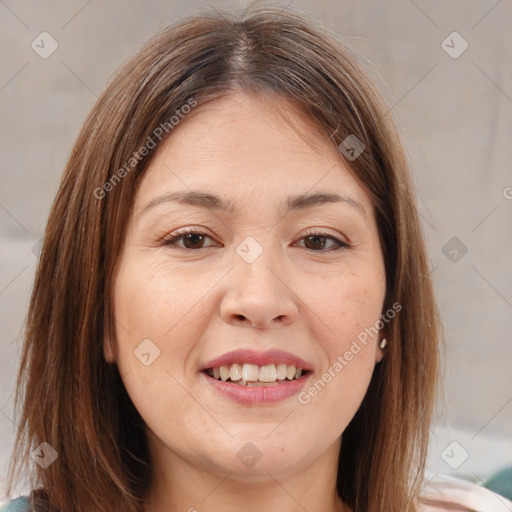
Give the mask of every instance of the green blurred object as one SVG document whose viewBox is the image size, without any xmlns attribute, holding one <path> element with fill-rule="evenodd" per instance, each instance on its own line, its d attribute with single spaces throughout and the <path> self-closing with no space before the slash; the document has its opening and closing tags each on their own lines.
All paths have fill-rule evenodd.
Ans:
<svg viewBox="0 0 512 512">
<path fill-rule="evenodd" d="M 512 466 L 504 469 L 496 473 L 486 480 L 483 484 L 483 486 L 492 491 L 499 494 L 505 498 L 512 499 Z"/>
<path fill-rule="evenodd" d="M 0 506 L 0 512 L 30 512 L 30 506 L 29 502 L 28 497 L 22 496 L 24 497 L 19 497 L 15 499 L 8 502 L 4 507 Z"/>
</svg>

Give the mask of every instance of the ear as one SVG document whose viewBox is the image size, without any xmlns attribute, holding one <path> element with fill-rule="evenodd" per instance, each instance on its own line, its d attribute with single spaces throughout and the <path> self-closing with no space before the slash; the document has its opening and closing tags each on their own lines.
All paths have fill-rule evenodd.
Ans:
<svg viewBox="0 0 512 512">
<path fill-rule="evenodd" d="M 384 356 L 384 353 L 388 345 L 387 335 L 387 331 L 384 327 L 379 333 L 379 335 L 377 341 L 377 345 L 375 353 L 375 364 L 381 362 Z"/>
</svg>

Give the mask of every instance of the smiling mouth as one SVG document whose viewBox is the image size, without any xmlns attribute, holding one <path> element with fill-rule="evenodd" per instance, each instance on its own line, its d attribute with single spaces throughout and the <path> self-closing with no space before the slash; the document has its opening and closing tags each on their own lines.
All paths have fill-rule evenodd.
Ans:
<svg viewBox="0 0 512 512">
<path fill-rule="evenodd" d="M 248 363 L 236 363 L 229 365 L 223 365 L 219 367 L 209 368 L 204 371 L 208 376 L 216 380 L 249 387 L 256 387 L 277 386 L 284 383 L 296 380 L 310 373 L 309 371 L 292 365 L 280 364 L 257 365 Z"/>
</svg>

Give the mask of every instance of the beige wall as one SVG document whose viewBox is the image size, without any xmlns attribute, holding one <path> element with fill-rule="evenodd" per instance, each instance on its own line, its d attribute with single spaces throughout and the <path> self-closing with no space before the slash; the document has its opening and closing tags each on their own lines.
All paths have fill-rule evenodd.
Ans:
<svg viewBox="0 0 512 512">
<path fill-rule="evenodd" d="M 512 39 L 510 29 L 512 3 L 505 1 L 431 1 L 409 0 L 296 1 L 293 5 L 316 17 L 329 29 L 345 37 L 368 61 L 368 66 L 383 86 L 405 137 L 414 172 L 448 344 L 445 410 L 433 435 L 430 464 L 432 471 L 455 472 L 476 480 L 512 460 L 512 148 Z M 36 262 L 33 248 L 42 236 L 46 218 L 70 148 L 85 117 L 111 73 L 159 27 L 209 7 L 203 1 L 46 1 L 6 0 L 0 3 L 0 39 L 2 47 L 0 66 L 0 180 L 0 466 L 6 462 L 12 441 L 12 390 L 20 342 L 19 333 L 25 315 Z M 49 32 L 60 46 L 47 60 L 40 57 L 30 45 L 43 30 Z M 440 45 L 454 30 L 470 45 L 458 58 L 452 58 Z M 462 250 L 446 243 L 455 236 L 468 251 L 457 263 L 449 260 Z M 455 56 L 465 42 L 451 35 L 444 45 Z M 217 7 L 231 7 L 238 3 L 211 1 Z M 52 47 L 48 38 L 40 53 Z"/>
</svg>

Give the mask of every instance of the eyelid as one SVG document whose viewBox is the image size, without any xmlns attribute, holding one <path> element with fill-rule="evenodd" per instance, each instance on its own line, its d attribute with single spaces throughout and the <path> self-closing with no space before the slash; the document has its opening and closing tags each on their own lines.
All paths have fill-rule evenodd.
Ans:
<svg viewBox="0 0 512 512">
<path fill-rule="evenodd" d="M 207 229 L 202 227 L 196 227 L 193 226 L 189 227 L 178 229 L 170 233 L 165 234 L 164 236 L 159 238 L 158 242 L 162 245 L 171 245 L 170 242 L 190 234 L 198 234 L 205 235 L 209 238 L 215 241 L 215 237 L 209 233 Z M 181 249 L 188 250 L 183 248 Z"/>
<path fill-rule="evenodd" d="M 335 252 L 342 249 L 348 249 L 352 248 L 352 244 L 344 239 L 338 235 L 333 235 L 329 233 L 322 231 L 313 231 L 306 233 L 299 237 L 298 242 L 301 242 L 305 239 L 311 236 L 322 237 L 335 243 L 337 247 L 333 248 L 329 250 L 320 250 L 316 251 L 311 249 L 310 252 L 315 253 L 319 253 L 321 254 L 326 253 Z"/>
<path fill-rule="evenodd" d="M 206 234 L 213 238 L 213 235 L 211 235 L 209 230 L 205 227 L 197 225 L 189 225 L 179 228 L 177 228 L 171 231 L 165 230 L 164 234 L 158 238 L 158 241 L 162 241 L 176 236 L 187 234 L 190 232 L 197 233 Z"/>
<path fill-rule="evenodd" d="M 308 228 L 301 236 L 301 238 L 309 236 L 322 236 L 335 238 L 347 245 L 347 246 L 351 246 L 352 244 L 348 237 L 341 233 L 333 233 L 329 232 L 329 228 Z"/>
</svg>

